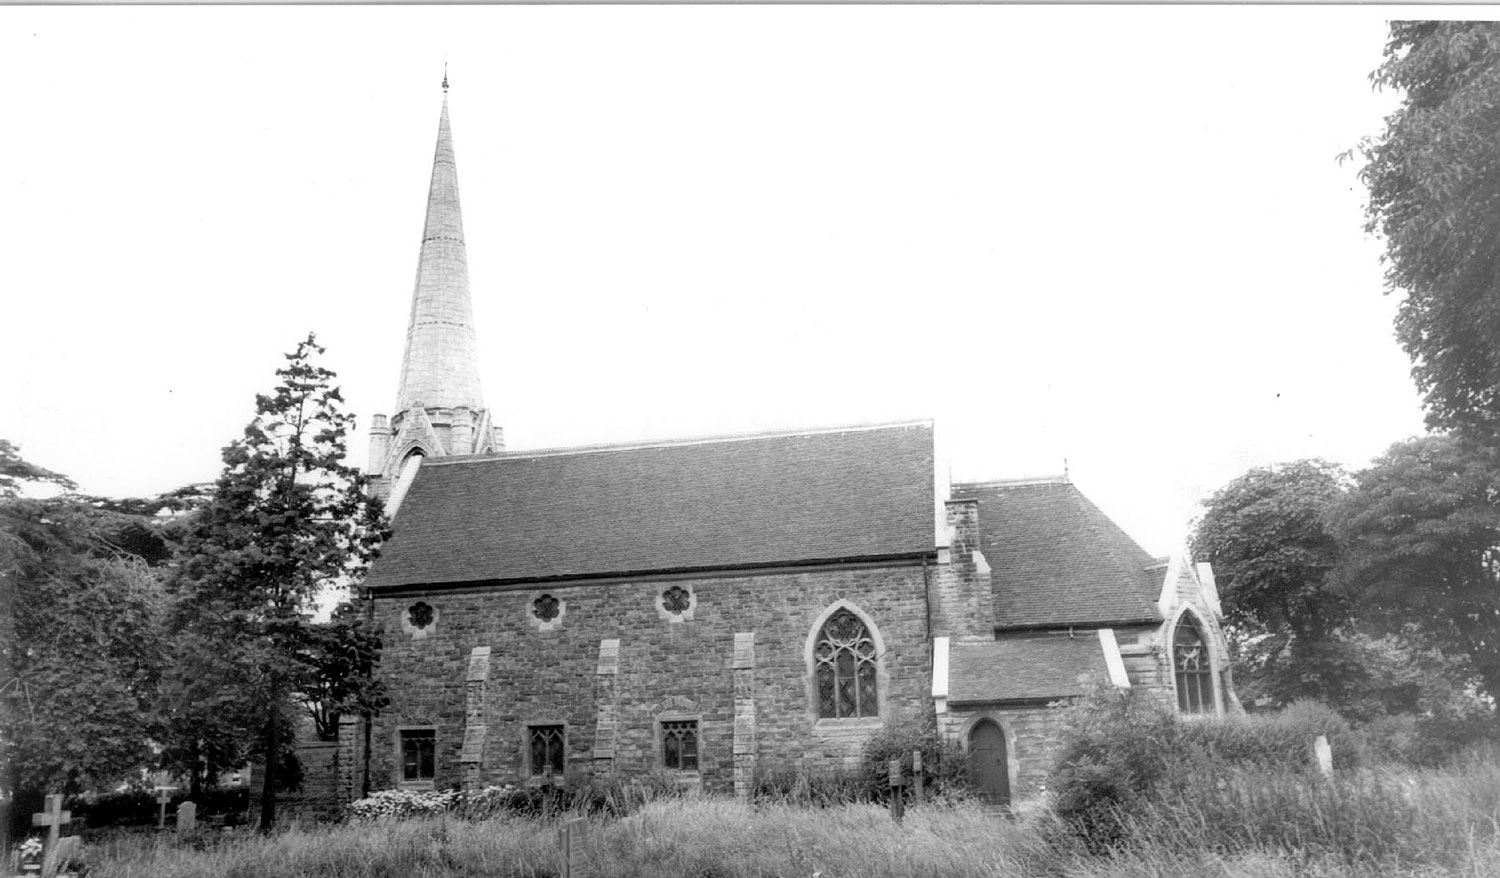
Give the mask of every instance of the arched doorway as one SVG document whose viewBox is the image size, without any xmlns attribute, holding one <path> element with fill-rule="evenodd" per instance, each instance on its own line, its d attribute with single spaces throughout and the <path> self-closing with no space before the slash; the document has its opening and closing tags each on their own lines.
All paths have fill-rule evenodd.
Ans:
<svg viewBox="0 0 1500 878">
<path fill-rule="evenodd" d="M 1004 731 L 993 720 L 981 719 L 973 725 L 969 733 L 969 753 L 972 777 L 985 799 L 993 804 L 1010 804 L 1009 762 Z"/>
</svg>

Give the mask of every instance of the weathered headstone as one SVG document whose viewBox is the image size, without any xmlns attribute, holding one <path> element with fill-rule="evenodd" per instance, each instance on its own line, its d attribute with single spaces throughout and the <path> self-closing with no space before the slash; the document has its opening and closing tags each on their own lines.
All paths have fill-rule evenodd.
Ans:
<svg viewBox="0 0 1500 878">
<path fill-rule="evenodd" d="M 1318 735 L 1314 742 L 1314 752 L 1318 767 L 1324 777 L 1332 777 L 1333 769 L 1331 747 L 1326 735 Z"/>
<path fill-rule="evenodd" d="M 159 806 L 158 825 L 159 830 L 165 828 L 165 824 L 166 810 L 171 798 L 171 793 L 174 788 L 166 787 L 159 787 L 157 790 L 157 802 Z"/>
<path fill-rule="evenodd" d="M 892 759 L 888 761 L 889 784 L 891 791 L 891 813 L 894 820 L 899 823 L 904 818 L 904 800 L 901 788 L 904 784 L 904 778 L 900 759 Z"/>
<path fill-rule="evenodd" d="M 82 836 L 62 836 L 58 842 L 55 858 L 55 869 L 59 872 L 69 871 L 71 866 L 81 863 L 83 859 L 83 849 Z"/>
<path fill-rule="evenodd" d="M 190 800 L 180 804 L 177 809 L 177 830 L 179 834 L 191 833 L 195 830 L 196 818 L 196 804 Z"/>
<path fill-rule="evenodd" d="M 574 857 L 577 843 L 582 841 L 585 822 L 582 818 L 575 818 L 564 821 L 558 831 L 559 843 L 559 878 L 572 878 L 575 866 Z"/>
<path fill-rule="evenodd" d="M 33 815 L 33 826 L 47 828 L 47 838 L 44 851 L 42 872 L 43 878 L 49 878 L 56 874 L 60 827 L 72 821 L 70 812 L 62 810 L 62 796 L 58 794 L 50 794 L 45 797 L 44 811 Z"/>
</svg>

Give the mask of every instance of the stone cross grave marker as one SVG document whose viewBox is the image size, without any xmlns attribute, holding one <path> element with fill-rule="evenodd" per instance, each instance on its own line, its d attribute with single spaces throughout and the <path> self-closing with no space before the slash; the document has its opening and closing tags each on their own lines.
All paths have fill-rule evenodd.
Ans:
<svg viewBox="0 0 1500 878">
<path fill-rule="evenodd" d="M 196 804 L 190 800 L 180 804 L 177 809 L 177 831 L 179 835 L 191 833 L 195 830 L 196 814 Z"/>
<path fill-rule="evenodd" d="M 157 801 L 159 805 L 158 829 L 164 829 L 165 825 L 166 809 L 170 799 L 170 793 L 176 788 L 164 787 L 157 788 Z"/>
<path fill-rule="evenodd" d="M 72 821 L 70 812 L 62 810 L 62 796 L 58 794 L 50 794 L 45 797 L 44 812 L 34 814 L 32 821 L 34 827 L 47 827 L 47 838 L 44 852 L 42 876 L 49 878 L 56 872 L 60 827 Z"/>
</svg>

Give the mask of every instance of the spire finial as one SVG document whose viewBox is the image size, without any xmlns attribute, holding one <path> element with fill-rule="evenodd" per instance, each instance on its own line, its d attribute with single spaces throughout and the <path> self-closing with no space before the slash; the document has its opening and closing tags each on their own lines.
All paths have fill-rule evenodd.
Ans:
<svg viewBox="0 0 1500 878">
<path fill-rule="evenodd" d="M 445 59 L 444 66 L 444 73 L 442 83 L 442 89 L 445 95 L 448 93 L 449 85 L 447 71 L 448 64 Z"/>
</svg>

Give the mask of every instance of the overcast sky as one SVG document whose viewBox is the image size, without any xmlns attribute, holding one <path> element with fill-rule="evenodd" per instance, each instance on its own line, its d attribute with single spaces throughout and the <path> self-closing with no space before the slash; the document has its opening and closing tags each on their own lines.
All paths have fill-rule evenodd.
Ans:
<svg viewBox="0 0 1500 878">
<path fill-rule="evenodd" d="M 432 158 L 445 57 L 485 394 L 513 449 L 919 418 L 935 419 L 947 468 L 958 479 L 1020 477 L 1063 470 L 1153 553 L 1176 549 L 1200 499 L 1251 466 L 1312 455 L 1360 466 L 1390 443 L 1421 431 L 1421 408 L 1390 326 L 1397 301 L 1382 293 L 1381 243 L 1364 233 L 1358 167 L 1334 159 L 1379 127 L 1396 98 L 1370 89 L 1393 8 L 1179 7 L 469 7 L 0 8 L 0 320 L 0 435 L 94 494 L 135 497 L 212 479 L 287 350 L 315 329 L 361 428 L 350 453 L 363 466 L 370 415 L 392 413 Z"/>
</svg>

